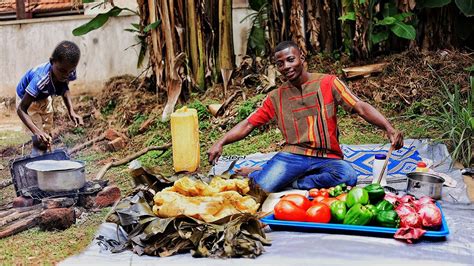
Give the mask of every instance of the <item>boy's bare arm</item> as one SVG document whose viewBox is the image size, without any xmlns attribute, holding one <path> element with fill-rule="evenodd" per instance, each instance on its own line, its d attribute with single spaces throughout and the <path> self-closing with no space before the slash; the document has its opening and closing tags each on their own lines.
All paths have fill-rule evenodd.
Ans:
<svg viewBox="0 0 474 266">
<path fill-rule="evenodd" d="M 62 97 L 67 108 L 68 112 L 69 115 L 71 119 L 75 124 L 75 126 L 82 125 L 83 125 L 83 121 L 82 117 L 76 114 L 73 108 L 72 102 L 69 90 L 66 90 Z"/>
<path fill-rule="evenodd" d="M 27 93 L 25 93 L 25 94 L 19 105 L 17 109 L 17 113 L 20 118 L 22 121 L 34 135 L 37 135 L 42 142 L 46 143 L 50 143 L 52 139 L 51 138 L 48 134 L 38 128 L 33 122 L 31 118 L 28 114 L 27 111 L 30 106 L 34 100 L 32 96 Z"/>
</svg>

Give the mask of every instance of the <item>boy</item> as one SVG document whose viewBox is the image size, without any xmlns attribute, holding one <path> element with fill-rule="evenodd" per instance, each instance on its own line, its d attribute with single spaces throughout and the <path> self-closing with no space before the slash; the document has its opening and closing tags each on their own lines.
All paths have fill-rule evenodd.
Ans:
<svg viewBox="0 0 474 266">
<path fill-rule="evenodd" d="M 52 139 L 50 135 L 53 123 L 53 117 L 52 96 L 58 95 L 62 96 L 70 117 L 75 124 L 75 126 L 83 124 L 82 118 L 74 112 L 68 86 L 68 82 L 76 79 L 76 74 L 75 70 L 80 58 L 80 52 L 79 48 L 75 43 L 68 41 L 62 41 L 55 48 L 49 61 L 34 68 L 29 70 L 21 79 L 16 90 L 17 113 L 24 124 L 33 133 L 33 154 L 37 153 L 38 149 L 44 152 L 51 143 Z"/>
</svg>

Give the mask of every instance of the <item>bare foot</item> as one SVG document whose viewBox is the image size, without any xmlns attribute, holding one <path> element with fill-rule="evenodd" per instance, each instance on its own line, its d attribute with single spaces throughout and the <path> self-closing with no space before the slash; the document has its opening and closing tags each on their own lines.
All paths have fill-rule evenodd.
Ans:
<svg viewBox="0 0 474 266">
<path fill-rule="evenodd" d="M 251 173 L 255 171 L 260 170 L 263 168 L 261 167 L 240 167 L 242 168 L 238 168 L 234 169 L 235 173 L 242 176 L 247 176 Z"/>
</svg>

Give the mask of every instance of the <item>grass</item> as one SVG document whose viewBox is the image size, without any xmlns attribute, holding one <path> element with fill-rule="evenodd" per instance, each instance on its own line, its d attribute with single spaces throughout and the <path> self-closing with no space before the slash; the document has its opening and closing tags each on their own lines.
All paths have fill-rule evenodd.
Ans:
<svg viewBox="0 0 474 266">
<path fill-rule="evenodd" d="M 26 133 L 27 132 L 22 131 L 4 130 L 6 131 L 1 130 L 3 131 L 0 131 L 0 149 L 2 148 L 20 145 L 26 142 L 32 138 Z"/>
<path fill-rule="evenodd" d="M 36 228 L 18 234 L 4 239 L 0 239 L 0 261 L 2 265 L 52 265 L 68 257 L 76 254 L 89 245 L 94 237 L 97 227 L 101 224 L 110 208 L 106 208 L 97 213 L 93 213 L 87 218 L 83 224 L 76 224 L 67 230 L 63 231 L 49 232 L 43 232 Z"/>
</svg>

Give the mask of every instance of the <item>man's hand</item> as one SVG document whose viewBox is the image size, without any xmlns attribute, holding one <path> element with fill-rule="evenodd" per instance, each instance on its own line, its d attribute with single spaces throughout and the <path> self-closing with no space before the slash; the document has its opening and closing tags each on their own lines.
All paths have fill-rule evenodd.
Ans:
<svg viewBox="0 0 474 266">
<path fill-rule="evenodd" d="M 218 160 L 222 153 L 223 149 L 223 145 L 219 142 L 216 142 L 207 152 L 208 156 L 208 160 L 209 164 L 214 165 L 214 163 Z"/>
<path fill-rule="evenodd" d="M 84 125 L 82 117 L 78 115 L 77 115 L 74 111 L 70 113 L 70 117 L 73 122 L 75 123 L 75 127 L 77 127 L 79 125 Z"/>
<path fill-rule="evenodd" d="M 392 146 L 397 150 L 403 147 L 403 136 L 402 132 L 395 129 L 392 129 L 387 131 L 388 139 L 389 137 Z"/>
</svg>

